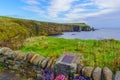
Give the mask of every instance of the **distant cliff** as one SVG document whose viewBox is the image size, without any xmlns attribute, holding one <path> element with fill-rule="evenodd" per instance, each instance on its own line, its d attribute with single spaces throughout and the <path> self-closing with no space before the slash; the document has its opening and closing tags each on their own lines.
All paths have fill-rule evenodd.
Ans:
<svg viewBox="0 0 120 80">
<path fill-rule="evenodd" d="M 0 16 L 0 35 L 1 33 L 0 39 L 0 43 L 4 41 L 4 42 L 9 42 L 21 41 L 28 37 L 36 36 L 45 35 L 55 35 L 62 34 L 62 32 L 69 31 L 69 32 L 72 31 L 89 31 L 94 29 L 92 28 L 88 25 L 84 23 L 70 24 L 60 24 L 56 23 L 44 22 L 34 20 L 30 20 L 15 18 L 8 17 L 4 16 Z M 8 44 L 8 43 L 6 44 L 8 45 L 11 44 L 11 43 Z"/>
</svg>

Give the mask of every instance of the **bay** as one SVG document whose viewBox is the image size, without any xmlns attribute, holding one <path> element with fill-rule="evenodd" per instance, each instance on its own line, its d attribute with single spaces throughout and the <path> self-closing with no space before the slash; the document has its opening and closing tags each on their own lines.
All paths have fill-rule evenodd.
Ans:
<svg viewBox="0 0 120 80">
<path fill-rule="evenodd" d="M 93 31 L 89 31 L 75 32 L 63 32 L 63 35 L 55 35 L 54 37 L 60 38 L 73 39 L 77 39 L 75 38 L 79 39 L 83 39 L 88 40 L 86 39 L 98 40 L 107 39 L 111 39 L 120 40 L 120 29 L 100 29 L 98 30 Z"/>
</svg>

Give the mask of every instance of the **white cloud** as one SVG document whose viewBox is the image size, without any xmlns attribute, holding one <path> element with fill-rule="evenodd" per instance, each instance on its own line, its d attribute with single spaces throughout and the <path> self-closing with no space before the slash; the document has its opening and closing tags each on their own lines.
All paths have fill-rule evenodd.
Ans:
<svg viewBox="0 0 120 80">
<path fill-rule="evenodd" d="M 71 9 L 73 1 L 74 2 L 78 0 L 53 0 L 49 3 L 51 4 L 48 6 L 48 11 L 50 16 L 53 17 L 58 17 L 59 13 L 66 12 L 64 11 L 69 11 Z"/>
<path fill-rule="evenodd" d="M 47 19 L 51 19 L 51 21 L 67 22 L 83 21 L 85 21 L 83 20 L 89 17 L 92 17 L 101 15 L 106 14 L 113 12 L 117 10 L 119 10 L 120 6 L 120 0 L 87 0 L 83 2 L 82 1 L 84 0 L 49 0 L 47 7 L 46 5 L 41 6 L 40 3 L 45 2 L 43 3 L 44 5 L 46 1 L 42 0 L 39 0 L 39 3 L 38 0 L 26 0 L 26 3 L 30 5 L 24 7 L 23 9 L 24 9 L 35 12 L 39 14 L 44 16 Z M 37 6 L 32 6 L 35 5 Z"/>
<path fill-rule="evenodd" d="M 96 5 L 100 8 L 102 9 L 106 8 L 104 9 L 116 9 L 120 8 L 120 0 L 96 0 L 94 1 L 95 5 Z"/>
<path fill-rule="evenodd" d="M 38 4 L 40 3 L 36 0 L 23 0 L 24 2 L 30 5 L 33 5 Z"/>
<path fill-rule="evenodd" d="M 26 6 L 21 8 L 25 9 L 23 10 L 27 10 L 38 13 L 39 14 L 43 14 L 45 12 L 42 10 L 40 10 L 40 8 L 36 6 Z"/>
</svg>

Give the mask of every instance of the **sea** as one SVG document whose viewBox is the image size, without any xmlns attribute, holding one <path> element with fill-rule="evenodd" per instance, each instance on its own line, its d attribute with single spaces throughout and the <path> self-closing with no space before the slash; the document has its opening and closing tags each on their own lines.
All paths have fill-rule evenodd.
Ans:
<svg viewBox="0 0 120 80">
<path fill-rule="evenodd" d="M 94 31 L 88 31 L 74 32 L 63 32 L 63 34 L 61 35 L 55 35 L 54 37 L 60 38 L 73 39 L 78 39 L 89 40 L 87 39 L 96 40 L 109 39 L 111 39 L 120 40 L 120 29 L 98 29 Z"/>
</svg>

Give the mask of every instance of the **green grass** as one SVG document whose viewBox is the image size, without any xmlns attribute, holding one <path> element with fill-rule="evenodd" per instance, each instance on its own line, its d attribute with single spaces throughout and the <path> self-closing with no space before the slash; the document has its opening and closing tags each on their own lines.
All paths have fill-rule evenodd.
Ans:
<svg viewBox="0 0 120 80">
<path fill-rule="evenodd" d="M 15 18 L 4 16 L 0 16 L 0 45 L 1 47 L 5 46 L 9 47 L 13 49 L 18 49 L 20 45 L 19 46 L 16 44 L 22 43 L 23 40 L 29 37 L 39 36 L 54 35 L 62 34 L 62 32 L 67 31 L 73 31 L 73 27 L 75 26 L 79 26 L 80 28 L 80 30 L 87 31 L 94 29 L 92 28 L 88 25 L 84 23 L 72 24 L 64 24 L 56 23 L 48 22 L 44 22 L 33 20 L 29 20 L 25 19 Z"/>
<path fill-rule="evenodd" d="M 72 39 L 55 38 L 53 37 L 46 37 L 42 36 L 44 37 L 35 37 L 29 38 L 26 40 L 25 41 L 21 49 L 24 52 L 33 52 L 41 55 L 47 57 L 49 56 L 50 57 L 52 56 L 57 58 L 64 53 L 71 53 L 82 54 L 83 56 L 83 64 L 87 66 L 87 65 L 94 66 L 98 66 L 102 67 L 107 66 L 113 70 L 113 71 L 120 70 L 120 41 L 114 40 L 110 39 L 112 40 L 88 40 Z"/>
</svg>

